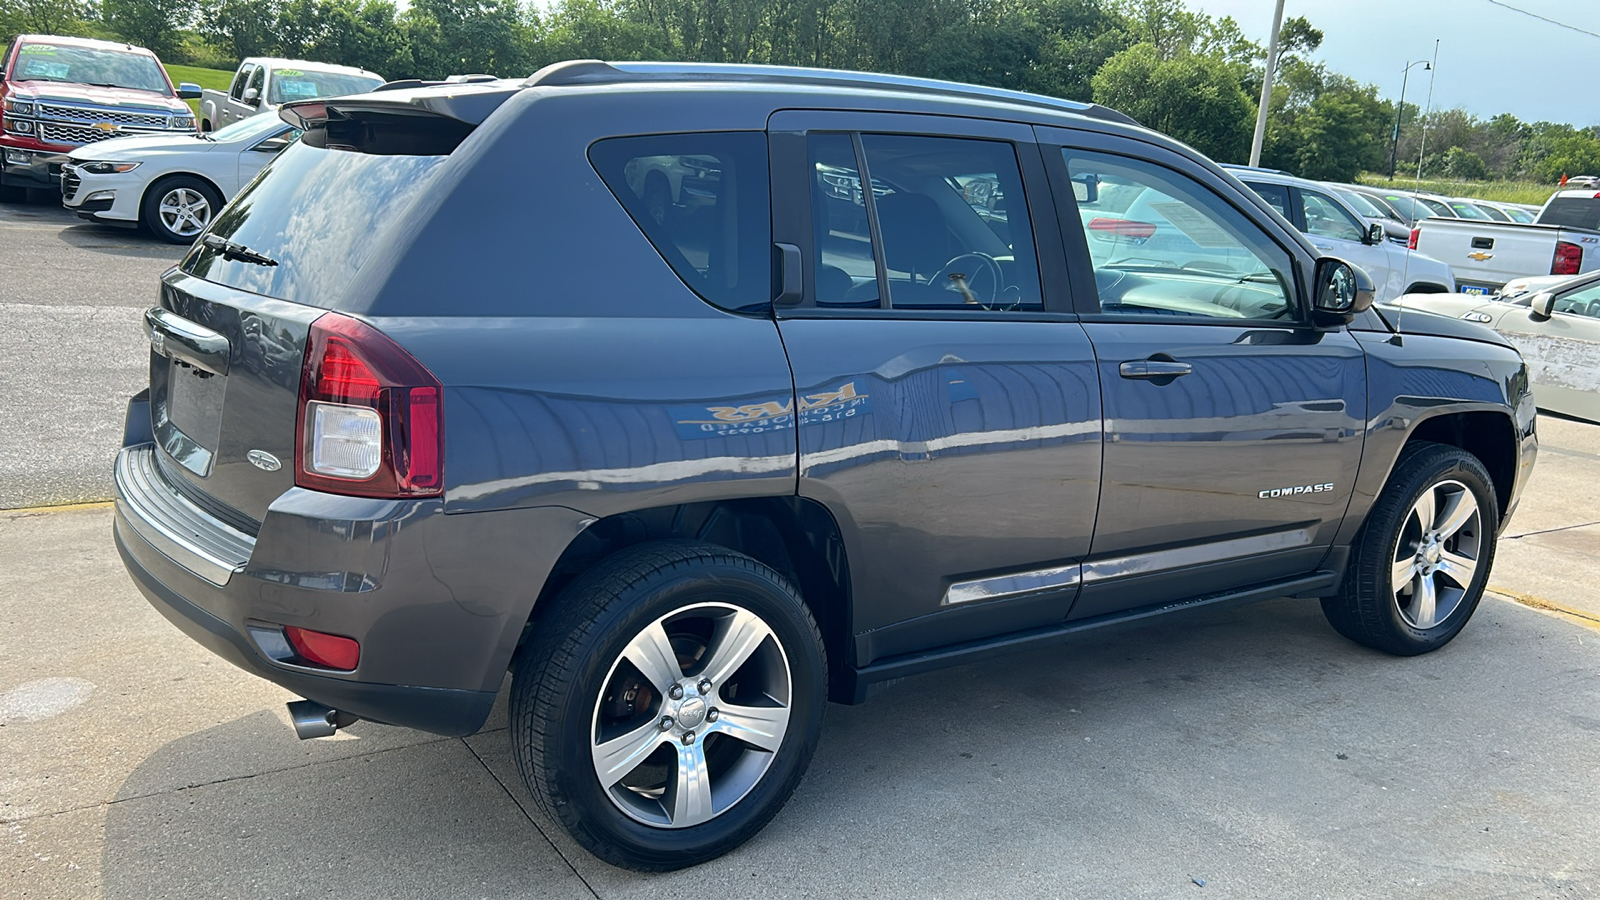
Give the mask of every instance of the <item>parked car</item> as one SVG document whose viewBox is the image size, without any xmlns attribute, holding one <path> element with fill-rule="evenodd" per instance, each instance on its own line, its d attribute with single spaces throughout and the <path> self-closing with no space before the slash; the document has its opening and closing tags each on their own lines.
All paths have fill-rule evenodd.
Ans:
<svg viewBox="0 0 1600 900">
<path fill-rule="evenodd" d="M 1409 296 L 1398 299 L 1395 306 L 1475 322 L 1494 328 L 1516 346 L 1528 365 L 1535 401 L 1540 409 L 1600 423 L 1600 271 L 1570 277 L 1540 276 L 1493 299 L 1467 294 Z"/>
<path fill-rule="evenodd" d="M 1600 196 L 1589 190 L 1564 190 L 1553 195 L 1532 224 L 1503 223 L 1463 220 L 1429 219 L 1420 222 L 1413 233 L 1412 246 L 1419 251 L 1449 262 L 1458 275 L 1463 293 L 1489 294 L 1514 277 L 1532 275 L 1574 275 L 1600 268 Z"/>
<path fill-rule="evenodd" d="M 191 243 L 236 192 L 253 178 L 278 153 L 299 137 L 299 131 L 273 115 L 245 120 L 208 134 L 130 137 L 103 142 L 72 151 L 63 167 L 62 189 L 64 206 L 91 221 L 142 225 L 159 238 L 175 243 Z"/>
<path fill-rule="evenodd" d="M 1407 248 L 1389 241 L 1383 223 L 1366 220 L 1328 185 L 1269 170 L 1227 166 L 1238 178 L 1305 233 L 1315 248 L 1359 265 L 1373 278 L 1380 303 L 1407 293 L 1455 292 L 1456 282 L 1449 266 L 1424 254 L 1409 252 Z"/>
<path fill-rule="evenodd" d="M 1536 207 L 1532 212 L 1519 205 L 1499 203 L 1493 204 L 1479 204 L 1491 206 L 1506 215 L 1510 221 L 1522 224 L 1531 224 L 1535 221 L 1538 211 Z"/>
<path fill-rule="evenodd" d="M 128 44 L 63 36 L 28 34 L 17 36 L 0 54 L 0 187 L 58 190 L 61 164 L 73 148 L 125 135 L 191 133 L 196 129 L 192 113 L 182 100 L 199 96 L 199 86 L 185 83 L 174 89 L 162 65 L 151 51 Z"/>
<path fill-rule="evenodd" d="M 1325 183 L 1324 186 L 1336 195 L 1368 222 L 1381 224 L 1388 240 L 1404 245 L 1409 242 L 1409 227 L 1391 207 L 1363 193 L 1345 188 L 1338 185 Z"/>
<path fill-rule="evenodd" d="M 1492 329 L 1436 316 L 1406 315 L 1407 342 L 1370 306 L 1373 285 L 1359 267 L 1325 254 L 1232 176 L 1189 148 L 1102 107 L 989 88 L 894 76 L 760 66 L 579 61 L 548 66 L 527 80 L 393 90 L 284 106 L 281 115 L 305 133 L 211 221 L 146 313 L 152 382 L 131 400 L 116 469 L 115 541 L 136 585 L 172 623 L 227 660 L 308 698 L 290 705 L 299 735 L 327 735 L 358 718 L 462 736 L 482 726 L 510 668 L 509 741 L 530 795 L 582 846 L 616 865 L 662 871 L 723 854 L 758 832 L 793 792 L 818 741 L 824 701 L 863 702 L 873 684 L 1014 649 L 1047 647 L 1108 626 L 1267 597 L 1315 597 L 1339 634 L 1391 654 L 1422 654 L 1447 644 L 1471 617 L 1537 451 L 1525 364 Z M 657 217 L 629 167 L 666 156 L 718 162 L 705 204 Z M 1151 251 L 1169 231 L 1189 240 L 1187 260 Z M 859 194 L 868 216 L 829 214 Z"/>
<path fill-rule="evenodd" d="M 200 107 L 200 130 L 210 131 L 275 109 L 285 102 L 367 92 L 385 82 L 381 76 L 363 69 L 310 61 L 256 57 L 243 60 L 226 91 L 208 89 L 203 92 Z"/>
<path fill-rule="evenodd" d="M 1568 177 L 1562 186 L 1575 189 L 1582 188 L 1593 189 L 1600 188 L 1600 176 L 1584 175 Z"/>
<path fill-rule="evenodd" d="M 1455 214 L 1448 206 L 1432 198 L 1396 190 L 1375 188 L 1362 185 L 1341 185 L 1347 189 L 1361 193 L 1373 201 L 1383 204 L 1394 212 L 1397 217 L 1409 227 L 1414 227 L 1417 221 L 1433 216 L 1456 218 Z"/>
</svg>

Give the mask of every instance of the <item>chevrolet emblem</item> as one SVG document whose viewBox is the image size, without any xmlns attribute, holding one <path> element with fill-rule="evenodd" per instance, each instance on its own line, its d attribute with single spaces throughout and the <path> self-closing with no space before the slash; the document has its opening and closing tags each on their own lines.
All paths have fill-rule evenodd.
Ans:
<svg viewBox="0 0 1600 900">
<path fill-rule="evenodd" d="M 104 123 L 97 123 L 91 126 L 94 129 L 109 133 L 114 133 L 119 130 L 119 126 L 113 123 L 106 122 Z"/>
<path fill-rule="evenodd" d="M 1468 258 L 1477 261 L 1486 261 L 1492 258 L 1494 254 L 1481 251 L 1476 251 L 1468 254 Z"/>
</svg>

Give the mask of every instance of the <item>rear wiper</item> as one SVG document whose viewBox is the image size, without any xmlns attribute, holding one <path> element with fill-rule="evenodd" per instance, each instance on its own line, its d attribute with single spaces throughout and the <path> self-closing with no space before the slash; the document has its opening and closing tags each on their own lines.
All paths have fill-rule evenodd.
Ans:
<svg viewBox="0 0 1600 900">
<path fill-rule="evenodd" d="M 232 242 L 218 235 L 210 234 L 203 239 L 203 243 L 227 259 L 246 262 L 264 266 L 275 266 L 279 264 L 276 260 L 240 244 Z"/>
</svg>

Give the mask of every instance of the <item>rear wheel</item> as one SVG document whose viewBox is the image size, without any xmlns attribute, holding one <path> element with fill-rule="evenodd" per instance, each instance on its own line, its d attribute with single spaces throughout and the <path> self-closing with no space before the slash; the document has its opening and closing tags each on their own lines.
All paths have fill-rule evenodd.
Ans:
<svg viewBox="0 0 1600 900">
<path fill-rule="evenodd" d="M 1360 644 L 1397 655 L 1414 655 L 1435 650 L 1452 640 L 1465 625 L 1481 599 L 1494 558 L 1499 511 L 1490 476 L 1476 457 L 1456 447 L 1421 442 L 1406 449 L 1364 525 L 1339 594 L 1321 601 L 1326 617 L 1337 631 Z"/>
<path fill-rule="evenodd" d="M 643 870 L 670 870 L 703 862 L 735 848 L 758 832 L 785 803 L 805 771 L 818 739 L 825 695 L 826 665 L 816 624 L 793 586 L 777 572 L 746 556 L 710 544 L 659 542 L 628 548 L 605 560 L 562 592 L 539 621 L 515 668 L 511 702 L 511 740 L 523 779 L 541 808 L 593 854 L 616 865 Z"/>
<path fill-rule="evenodd" d="M 142 202 L 141 221 L 156 236 L 168 242 L 184 244 L 192 243 L 210 222 L 223 205 L 222 197 L 211 185 L 200 179 L 189 176 L 177 176 L 161 180 L 147 190 Z"/>
</svg>

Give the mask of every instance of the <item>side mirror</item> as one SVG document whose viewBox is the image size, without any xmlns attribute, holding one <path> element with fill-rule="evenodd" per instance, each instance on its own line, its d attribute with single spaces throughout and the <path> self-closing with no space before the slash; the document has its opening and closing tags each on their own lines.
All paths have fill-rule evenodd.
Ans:
<svg viewBox="0 0 1600 900">
<path fill-rule="evenodd" d="M 1363 243 L 1367 245 L 1381 245 L 1387 238 L 1387 233 L 1382 223 L 1374 222 L 1369 225 L 1368 231 L 1364 237 Z"/>
<path fill-rule="evenodd" d="M 252 87 L 246 89 L 242 96 L 244 102 L 253 106 L 258 106 L 260 101 L 260 94 L 257 88 Z"/>
<path fill-rule="evenodd" d="M 1094 174 L 1086 174 L 1080 176 L 1076 176 L 1071 179 L 1076 201 L 1080 203 L 1094 203 L 1098 201 L 1099 176 Z"/>
<path fill-rule="evenodd" d="M 200 86 L 196 84 L 187 82 L 182 82 L 178 85 L 177 92 L 177 97 L 183 100 L 200 99 L 202 95 L 202 90 Z"/>
<path fill-rule="evenodd" d="M 286 136 L 278 136 L 265 140 L 250 148 L 253 152 L 276 153 L 280 152 L 289 145 L 290 139 Z"/>
<path fill-rule="evenodd" d="M 1546 321 L 1550 319 L 1554 311 L 1555 298 L 1554 294 L 1546 291 L 1536 293 L 1530 300 L 1530 318 L 1535 321 Z"/>
<path fill-rule="evenodd" d="M 1313 310 L 1319 325 L 1348 324 L 1354 317 L 1370 308 L 1374 301 L 1374 285 L 1371 279 L 1361 268 L 1334 257 L 1322 257 L 1317 260 L 1313 278 L 1314 292 Z"/>
</svg>

